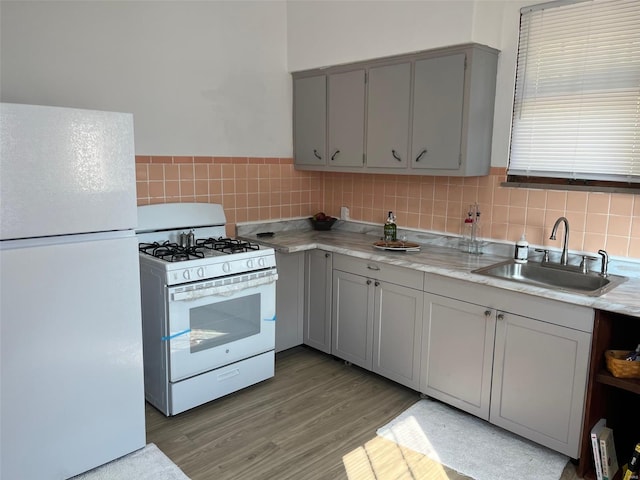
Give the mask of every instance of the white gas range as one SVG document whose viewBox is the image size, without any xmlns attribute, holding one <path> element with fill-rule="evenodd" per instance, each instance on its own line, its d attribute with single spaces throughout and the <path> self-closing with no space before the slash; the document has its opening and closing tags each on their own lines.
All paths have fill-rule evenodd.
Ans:
<svg viewBox="0 0 640 480">
<path fill-rule="evenodd" d="M 273 249 L 234 239 L 224 238 L 226 221 L 222 207 L 215 204 L 180 203 L 151 205 L 138 207 L 138 236 L 140 251 L 145 387 L 146 399 L 166 415 L 174 415 L 271 377 L 274 373 L 275 324 L 275 283 L 278 277 Z"/>
</svg>

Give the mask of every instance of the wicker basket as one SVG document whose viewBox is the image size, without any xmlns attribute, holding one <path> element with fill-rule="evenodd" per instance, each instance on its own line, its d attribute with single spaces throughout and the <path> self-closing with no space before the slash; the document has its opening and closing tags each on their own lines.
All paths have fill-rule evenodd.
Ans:
<svg viewBox="0 0 640 480">
<path fill-rule="evenodd" d="M 624 358 L 629 354 L 629 350 L 607 350 L 605 353 L 606 364 L 608 369 L 612 374 L 614 376 L 620 378 L 640 378 L 640 361 L 628 361 Z"/>
</svg>

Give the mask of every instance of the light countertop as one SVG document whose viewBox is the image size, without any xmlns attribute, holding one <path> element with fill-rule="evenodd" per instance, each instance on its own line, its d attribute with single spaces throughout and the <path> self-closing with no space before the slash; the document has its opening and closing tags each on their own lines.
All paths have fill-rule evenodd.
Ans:
<svg viewBox="0 0 640 480">
<path fill-rule="evenodd" d="M 237 233 L 239 237 L 269 246 L 282 253 L 293 253 L 317 248 L 377 262 L 381 262 L 457 279 L 588 307 L 640 317 L 640 263 L 614 259 L 609 264 L 609 273 L 628 277 L 627 281 L 601 296 L 595 297 L 517 283 L 472 273 L 476 269 L 511 259 L 513 246 L 508 244 L 486 243 L 483 255 L 474 255 L 462 252 L 457 248 L 458 238 L 426 232 L 400 229 L 397 236 L 406 235 L 408 241 L 419 243 L 421 247 L 420 252 L 400 252 L 375 249 L 373 243 L 381 239 L 382 227 L 358 222 L 338 221 L 331 231 L 314 231 L 306 219 L 264 223 L 238 224 Z M 273 237 L 257 237 L 256 233 L 274 231 Z M 539 261 L 540 254 L 530 255 L 530 261 Z M 591 269 L 598 269 L 597 262 Z"/>
</svg>

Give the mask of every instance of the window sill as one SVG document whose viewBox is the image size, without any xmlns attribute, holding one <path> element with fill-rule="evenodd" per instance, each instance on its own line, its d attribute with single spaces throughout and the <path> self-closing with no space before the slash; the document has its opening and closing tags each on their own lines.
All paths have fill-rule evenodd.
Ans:
<svg viewBox="0 0 640 480">
<path fill-rule="evenodd" d="M 640 194 L 640 184 L 633 184 L 633 186 L 613 185 L 606 185 L 602 184 L 596 185 L 589 185 L 570 183 L 565 182 L 559 183 L 546 183 L 543 181 L 536 181 L 532 182 L 512 180 L 500 183 L 501 187 L 553 190 L 578 191 L 612 193 L 633 194 Z"/>
</svg>

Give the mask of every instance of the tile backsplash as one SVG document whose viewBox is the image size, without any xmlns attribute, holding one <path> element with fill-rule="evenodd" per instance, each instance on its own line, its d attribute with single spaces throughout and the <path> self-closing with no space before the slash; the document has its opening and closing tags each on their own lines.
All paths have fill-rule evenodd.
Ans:
<svg viewBox="0 0 640 480">
<path fill-rule="evenodd" d="M 136 168 L 138 204 L 174 202 L 206 202 L 222 204 L 227 216 L 227 234 L 233 235 L 236 223 L 307 216 L 321 210 L 338 217 L 341 205 L 349 207 L 351 219 L 383 224 L 389 209 L 394 211 L 399 226 L 456 234 L 460 233 L 469 205 L 478 202 L 481 212 L 482 237 L 515 242 L 524 231 L 530 244 L 561 247 L 561 239 L 554 241 L 548 239 L 553 224 L 558 217 L 566 216 L 570 224 L 569 249 L 592 252 L 604 247 L 611 255 L 640 258 L 640 195 L 627 194 L 513 188 L 501 187 L 505 177 L 505 168 L 492 168 L 490 175 L 482 177 L 447 177 L 311 172 L 294 170 L 292 158 L 136 156 Z"/>
</svg>

